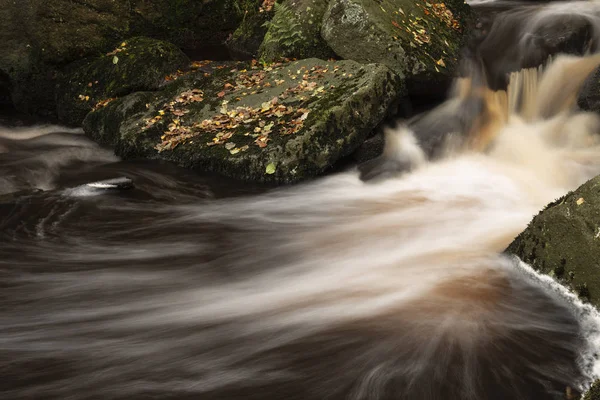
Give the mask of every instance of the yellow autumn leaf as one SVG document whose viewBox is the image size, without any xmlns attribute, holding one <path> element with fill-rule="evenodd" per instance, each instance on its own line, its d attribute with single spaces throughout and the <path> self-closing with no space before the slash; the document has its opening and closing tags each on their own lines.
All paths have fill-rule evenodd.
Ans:
<svg viewBox="0 0 600 400">
<path fill-rule="evenodd" d="M 274 174 L 276 170 L 276 167 L 274 163 L 271 163 L 267 165 L 265 171 L 268 174 Z"/>
</svg>

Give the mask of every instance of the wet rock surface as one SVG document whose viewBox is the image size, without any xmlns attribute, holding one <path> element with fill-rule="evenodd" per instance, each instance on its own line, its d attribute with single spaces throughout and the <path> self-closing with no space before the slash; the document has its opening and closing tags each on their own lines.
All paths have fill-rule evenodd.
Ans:
<svg viewBox="0 0 600 400">
<path fill-rule="evenodd" d="M 271 21 L 267 24 L 268 30 L 261 45 L 259 57 L 266 61 L 278 61 L 284 58 L 319 58 L 328 59 L 336 56 L 333 51 L 323 38 L 321 33 L 324 16 L 329 2 L 321 0 L 292 0 L 274 5 L 275 14 Z"/>
<path fill-rule="evenodd" d="M 19 111 L 56 119 L 56 88 L 66 65 L 90 57 L 96 57 L 110 51 L 116 43 L 134 36 L 146 36 L 171 42 L 185 51 L 192 53 L 202 47 L 223 45 L 243 19 L 246 9 L 259 9 L 261 0 L 206 0 L 202 1 L 184 0 L 171 1 L 161 0 L 135 0 L 123 1 L 101 0 L 82 0 L 74 2 L 67 0 L 24 0 L 20 1 L 4 1 L 0 7 L 0 19 L 4 22 L 0 27 L 0 41 L 4 48 L 0 55 L 0 73 L 9 77 L 12 102 Z"/>
<path fill-rule="evenodd" d="M 533 219 L 526 230 L 522 232 L 508 248 L 507 252 L 518 256 L 537 270 L 552 276 L 574 290 L 581 297 L 587 299 L 596 307 L 600 305 L 600 177 L 596 177 L 572 192 L 550 204 Z"/>
<path fill-rule="evenodd" d="M 214 172 L 244 180 L 283 183 L 295 182 L 324 172 L 339 159 L 352 153 L 383 118 L 394 101 L 404 90 L 401 80 L 385 66 L 364 65 L 351 61 L 327 61 L 316 59 L 307 59 L 295 62 L 269 65 L 231 64 L 218 66 L 213 73 L 196 72 L 182 78 L 160 92 L 138 92 L 114 101 L 102 108 L 89 114 L 84 123 L 85 133 L 101 143 L 114 146 L 118 155 L 128 158 L 141 157 L 169 160 L 182 166 Z"/>
<path fill-rule="evenodd" d="M 588 111 L 592 111 L 600 113 L 600 69 L 597 69 L 594 73 L 589 76 L 586 80 L 578 95 L 577 103 L 579 107 L 583 110 Z"/>
<path fill-rule="evenodd" d="M 490 87 L 495 90 L 505 89 L 508 82 L 508 74 L 524 68 L 536 67 L 544 63 L 552 56 L 559 54 L 582 55 L 595 48 L 594 39 L 597 34 L 594 30 L 594 24 L 598 22 L 597 10 L 590 8 L 589 13 L 584 10 L 576 10 L 558 9 L 552 4 L 547 5 L 533 4 L 487 16 L 493 21 L 488 32 L 482 24 L 477 51 L 487 72 Z M 490 19 L 484 23 L 489 24 Z"/>
<path fill-rule="evenodd" d="M 448 6 L 444 3 L 429 3 L 428 1 L 384 0 L 378 2 L 367 0 L 331 0 L 323 20 L 322 35 L 326 42 L 340 57 L 365 63 L 374 62 L 386 65 L 407 81 L 408 90 L 412 95 L 439 91 L 445 94 L 447 84 L 454 75 L 458 62 L 458 54 L 463 41 L 463 25 L 468 18 L 469 12 L 468 6 L 463 3 Z"/>
<path fill-rule="evenodd" d="M 61 75 L 58 88 L 57 111 L 59 120 L 68 125 L 80 126 L 86 115 L 96 107 L 116 97 L 120 97 L 135 91 L 146 91 L 157 90 L 165 81 L 165 77 L 190 68 L 190 60 L 182 51 L 171 43 L 142 37 L 137 37 L 119 43 L 113 50 L 99 57 L 84 60 L 68 66 Z"/>
</svg>

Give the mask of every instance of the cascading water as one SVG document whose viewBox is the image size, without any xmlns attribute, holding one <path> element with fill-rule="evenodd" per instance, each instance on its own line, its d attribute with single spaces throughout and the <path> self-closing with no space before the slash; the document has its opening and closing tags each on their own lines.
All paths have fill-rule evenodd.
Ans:
<svg viewBox="0 0 600 400">
<path fill-rule="evenodd" d="M 546 68 L 513 73 L 507 92 L 493 92 L 471 80 L 458 82 L 455 98 L 422 119 L 389 133 L 385 160 L 395 160 L 387 180 L 364 183 L 355 169 L 294 187 L 250 195 L 236 187 L 234 195 L 202 178 L 165 165 L 120 162 L 76 133 L 56 133 L 56 128 L 0 129 L 0 345 L 0 398 L 14 399 L 572 399 L 600 375 L 596 354 L 600 346 L 600 316 L 548 278 L 538 276 L 526 264 L 499 254 L 544 205 L 600 173 L 600 121 L 598 116 L 573 110 L 573 95 L 600 59 L 592 57 L 559 57 Z M 457 108 L 477 103 L 476 113 L 461 132 L 464 142 L 430 162 L 420 143 L 423 127 L 433 126 Z M 71 187 L 116 175 L 128 175 L 137 189 L 94 196 Z M 33 187 L 51 191 L 30 192 Z M 409 167 L 411 173 L 395 174 Z"/>
</svg>

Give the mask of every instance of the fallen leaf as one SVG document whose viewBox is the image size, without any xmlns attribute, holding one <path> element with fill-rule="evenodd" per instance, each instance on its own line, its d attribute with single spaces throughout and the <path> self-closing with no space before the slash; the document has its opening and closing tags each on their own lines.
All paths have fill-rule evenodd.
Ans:
<svg viewBox="0 0 600 400">
<path fill-rule="evenodd" d="M 576 202 L 577 205 L 580 205 L 584 203 L 586 201 L 582 198 L 579 198 Z"/>
<path fill-rule="evenodd" d="M 276 167 L 274 163 L 271 163 L 267 165 L 265 171 L 268 174 L 274 174 L 276 170 Z"/>
<path fill-rule="evenodd" d="M 225 92 L 223 91 L 222 91 L 218 93 L 217 96 L 217 97 L 221 98 L 225 96 Z"/>
<path fill-rule="evenodd" d="M 115 65 L 119 62 L 119 58 L 115 55 L 113 58 L 113 64 L 115 64 Z"/>
</svg>

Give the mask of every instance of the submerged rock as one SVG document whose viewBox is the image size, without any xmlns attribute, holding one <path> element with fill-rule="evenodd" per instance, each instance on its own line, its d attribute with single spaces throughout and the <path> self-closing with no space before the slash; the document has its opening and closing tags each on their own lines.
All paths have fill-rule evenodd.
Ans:
<svg viewBox="0 0 600 400">
<path fill-rule="evenodd" d="M 362 65 L 352 61 L 329 62 L 317 59 L 307 59 L 295 62 L 260 67 L 256 64 L 215 69 L 213 74 L 199 72 L 188 75 L 159 92 L 138 92 L 114 101 L 88 115 L 83 124 L 87 135 L 104 144 L 114 146 L 118 155 L 128 158 L 139 157 L 169 160 L 182 166 L 220 173 L 237 179 L 281 183 L 295 182 L 322 173 L 339 159 L 352 153 L 383 118 L 403 89 L 401 80 L 384 65 Z"/>
<path fill-rule="evenodd" d="M 62 75 L 57 92 L 57 112 L 59 120 L 65 124 L 79 126 L 87 114 L 100 104 L 136 91 L 146 91 L 157 90 L 164 81 L 165 77 L 175 73 L 179 70 L 189 69 L 190 61 L 186 55 L 171 43 L 143 37 L 137 37 L 122 42 L 112 51 L 97 58 L 87 59 L 73 64 L 66 68 Z"/>
<path fill-rule="evenodd" d="M 425 0 L 331 0 L 324 16 L 321 32 L 326 42 L 340 57 L 366 63 L 382 63 L 407 80 L 408 90 L 413 94 L 427 94 L 438 91 L 445 93 L 446 87 L 440 83 L 449 84 L 458 64 L 458 54 L 463 41 L 463 28 L 468 12 L 468 6 L 459 1 L 449 7 L 444 3 L 429 2 Z"/>
<path fill-rule="evenodd" d="M 550 204 L 533 219 L 525 231 L 518 236 L 506 251 L 518 256 L 538 271 L 551 275 L 575 291 L 580 297 L 588 299 L 596 307 L 600 306 L 600 176 L 589 181 L 574 191 Z"/>
<path fill-rule="evenodd" d="M 260 48 L 259 57 L 268 62 L 280 60 L 284 58 L 319 58 L 328 59 L 336 55 L 321 36 L 322 21 L 328 5 L 328 1 L 318 0 L 291 0 L 274 6 L 275 14 L 271 21 L 267 23 L 268 29 Z"/>
</svg>

